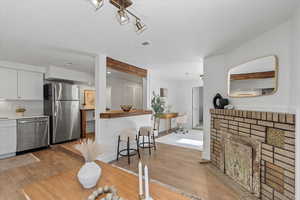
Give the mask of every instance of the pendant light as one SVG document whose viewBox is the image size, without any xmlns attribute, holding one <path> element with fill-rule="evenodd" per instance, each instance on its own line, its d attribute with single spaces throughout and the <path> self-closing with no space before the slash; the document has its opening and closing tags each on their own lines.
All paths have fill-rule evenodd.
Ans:
<svg viewBox="0 0 300 200">
<path fill-rule="evenodd" d="M 103 5 L 104 4 L 104 0 L 89 0 L 90 3 L 95 7 L 96 11 L 100 9 Z"/>
<path fill-rule="evenodd" d="M 147 30 L 147 26 L 146 25 L 142 23 L 140 19 L 136 18 L 135 29 L 138 35 L 139 34 L 140 34 L 146 30 Z"/>
</svg>

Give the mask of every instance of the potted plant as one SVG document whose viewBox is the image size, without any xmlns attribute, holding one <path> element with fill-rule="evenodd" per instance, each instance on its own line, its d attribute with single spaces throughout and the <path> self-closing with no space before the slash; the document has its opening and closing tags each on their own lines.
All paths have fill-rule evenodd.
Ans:
<svg viewBox="0 0 300 200">
<path fill-rule="evenodd" d="M 157 129 L 156 128 L 156 123 L 158 118 L 159 120 L 159 115 L 163 113 L 165 110 L 165 102 L 163 98 L 158 95 L 155 94 L 155 92 L 153 92 L 153 96 L 151 102 L 151 106 L 153 110 L 154 114 L 153 117 L 154 115 L 154 131 L 155 135 L 158 135 Z"/>
</svg>

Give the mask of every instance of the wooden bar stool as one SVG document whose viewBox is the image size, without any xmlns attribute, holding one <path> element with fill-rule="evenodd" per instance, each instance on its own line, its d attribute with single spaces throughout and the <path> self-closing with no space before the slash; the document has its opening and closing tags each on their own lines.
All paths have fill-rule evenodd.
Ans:
<svg viewBox="0 0 300 200">
<path fill-rule="evenodd" d="M 138 137 L 139 140 L 141 136 L 143 138 L 143 142 L 139 142 L 139 147 L 144 149 L 148 148 L 149 149 L 149 153 L 151 156 L 151 150 L 153 147 L 155 151 L 156 150 L 156 146 L 154 132 L 152 127 L 144 126 L 146 127 L 140 127 Z M 147 140 L 149 141 L 145 141 L 145 138 L 149 139 Z"/>
<path fill-rule="evenodd" d="M 119 156 L 127 156 L 128 160 L 128 164 L 130 164 L 130 157 L 134 156 L 138 154 L 139 159 L 140 158 L 139 145 L 139 141 L 136 133 L 136 129 L 130 128 L 123 130 L 118 137 L 117 154 L 117 160 L 119 160 Z M 126 148 L 120 149 L 120 144 L 121 146 L 122 142 L 126 142 Z M 136 147 L 133 147 L 134 146 Z"/>
</svg>

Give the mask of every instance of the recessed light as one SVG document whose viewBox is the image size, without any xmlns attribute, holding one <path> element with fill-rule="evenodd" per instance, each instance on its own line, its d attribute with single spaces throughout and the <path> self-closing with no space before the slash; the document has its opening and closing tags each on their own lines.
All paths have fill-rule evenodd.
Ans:
<svg viewBox="0 0 300 200">
<path fill-rule="evenodd" d="M 141 44 L 144 46 L 149 46 L 150 44 L 150 42 L 146 41 Z"/>
<path fill-rule="evenodd" d="M 109 71 L 107 71 L 107 74 L 111 74 L 111 72 Z"/>
<path fill-rule="evenodd" d="M 71 62 L 69 62 L 64 65 L 69 66 L 70 66 L 74 63 Z"/>
</svg>

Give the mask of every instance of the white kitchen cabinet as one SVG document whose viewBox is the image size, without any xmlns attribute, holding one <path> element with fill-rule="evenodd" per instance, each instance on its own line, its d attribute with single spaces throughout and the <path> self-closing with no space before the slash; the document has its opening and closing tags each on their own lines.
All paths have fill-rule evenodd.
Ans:
<svg viewBox="0 0 300 200">
<path fill-rule="evenodd" d="M 18 95 L 19 99 L 26 100 L 43 100 L 43 74 L 41 73 L 32 72 L 24 71 L 18 71 Z"/>
<path fill-rule="evenodd" d="M 12 156 L 14 156 L 16 152 L 17 142 L 17 131 L 16 120 L 0 120 L 0 158 L 4 158 Z"/>
<path fill-rule="evenodd" d="M 16 70 L 4 68 L 0 68 L 0 98 L 3 99 L 17 99 L 18 95 L 18 73 Z"/>
</svg>

